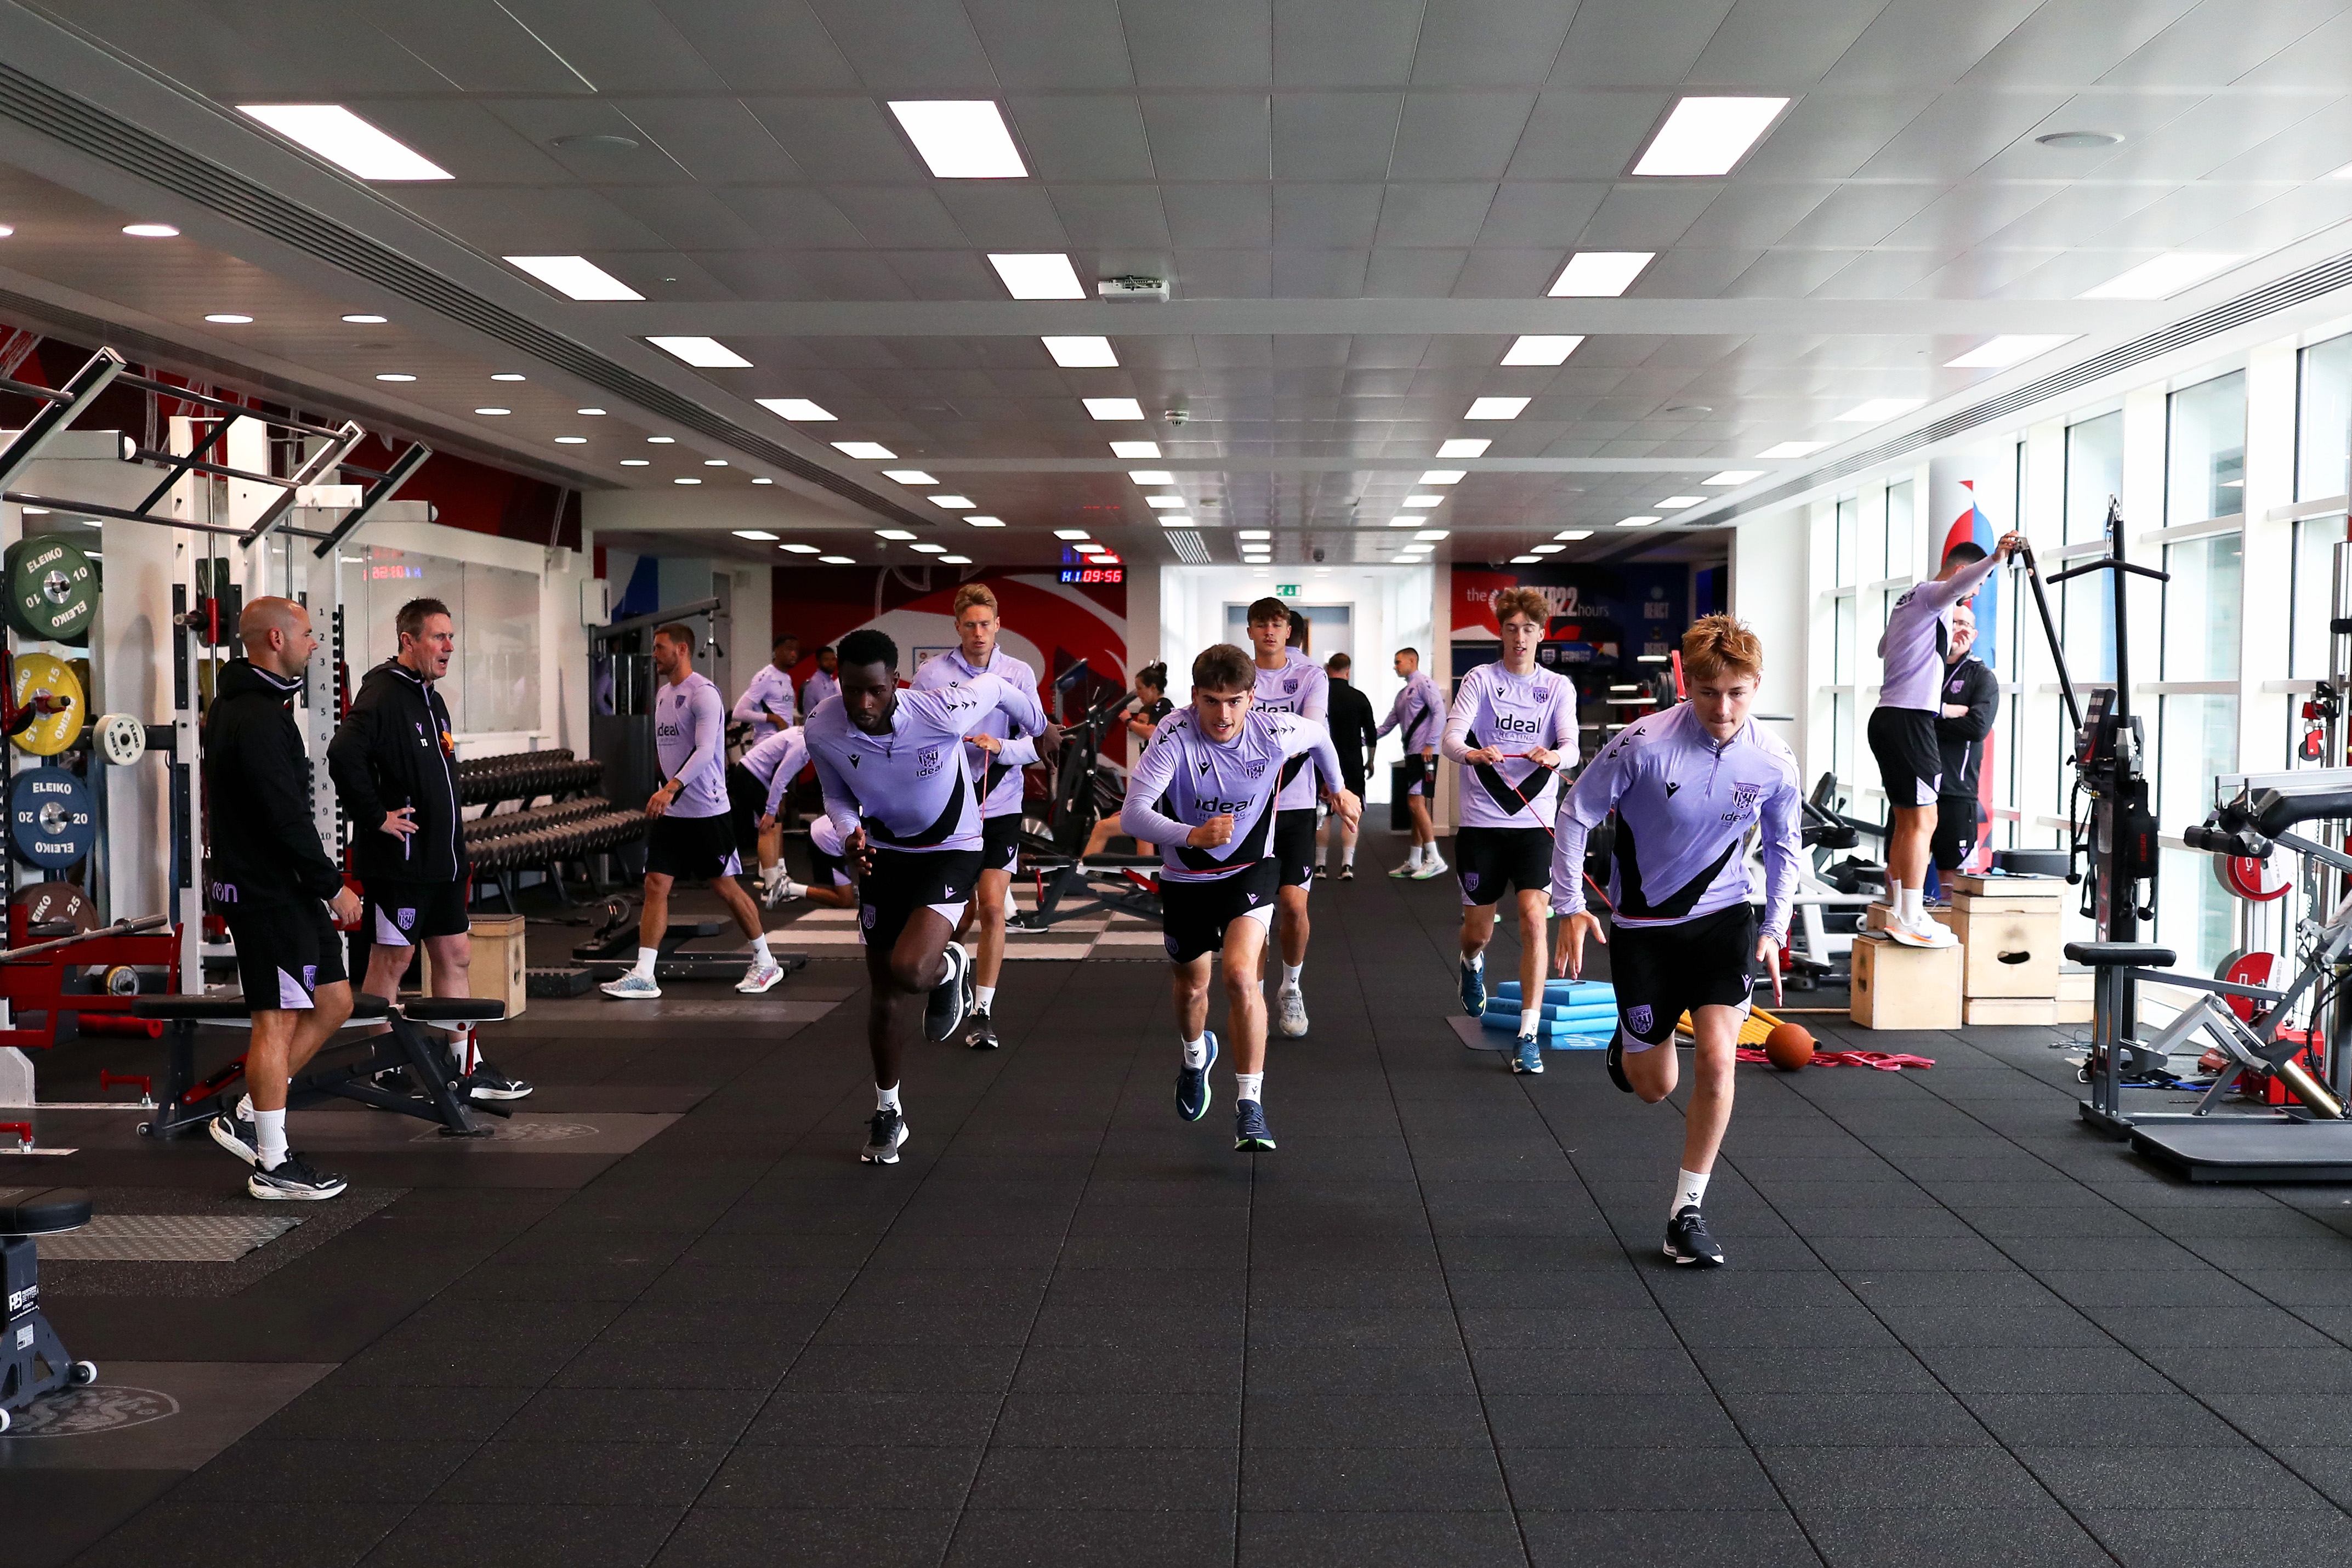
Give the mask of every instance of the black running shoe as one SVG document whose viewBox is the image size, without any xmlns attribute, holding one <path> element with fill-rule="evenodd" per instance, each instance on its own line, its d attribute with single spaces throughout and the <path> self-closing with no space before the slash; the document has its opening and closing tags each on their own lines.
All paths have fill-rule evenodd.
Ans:
<svg viewBox="0 0 2352 1568">
<path fill-rule="evenodd" d="M 257 1166 L 247 1177 L 247 1193 L 257 1199 L 288 1201 L 320 1201 L 341 1195 L 348 1185 L 347 1178 L 338 1173 L 315 1170 L 299 1153 L 289 1152 L 275 1168 L 265 1171 Z"/>
<path fill-rule="evenodd" d="M 1617 1088 L 1624 1092 L 1633 1093 L 1633 1089 L 1622 1068 L 1622 1046 L 1621 1038 L 1612 1037 L 1605 1054 L 1605 1062 L 1610 1078 Z"/>
<path fill-rule="evenodd" d="M 1235 1152 L 1272 1152 L 1277 1147 L 1265 1118 L 1260 1102 L 1254 1100 L 1240 1100 L 1236 1107 Z"/>
<path fill-rule="evenodd" d="M 1319 862 L 1315 866 L 1313 875 L 1316 879 L 1327 879 L 1328 872 L 1326 867 Z"/>
<path fill-rule="evenodd" d="M 215 1143 L 250 1165 L 257 1162 L 257 1135 L 253 1120 L 236 1117 L 231 1111 L 215 1115 L 207 1124 L 207 1131 Z"/>
<path fill-rule="evenodd" d="M 1000 1047 L 1001 1042 L 992 1025 L 990 1014 L 987 1009 L 977 1009 L 967 1021 L 963 1042 L 971 1048 L 977 1050 L 993 1050 Z"/>
<path fill-rule="evenodd" d="M 1175 1084 L 1175 1102 L 1181 1117 L 1187 1121 L 1196 1121 L 1203 1118 L 1213 1099 L 1207 1073 L 1218 1058 L 1219 1046 L 1213 1031 L 1204 1031 L 1206 1058 L 1199 1068 L 1181 1065 Z"/>
<path fill-rule="evenodd" d="M 869 1121 L 869 1143 L 859 1152 L 862 1163 L 887 1164 L 899 1163 L 899 1150 L 907 1140 L 908 1131 L 901 1112 L 896 1110 L 884 1109 L 877 1110 Z"/>
<path fill-rule="evenodd" d="M 1669 1222 L 1664 1245 L 1664 1255 L 1678 1266 L 1722 1267 L 1726 1261 L 1725 1255 L 1709 1233 L 1699 1208 L 1695 1205 L 1684 1205 Z"/>
<path fill-rule="evenodd" d="M 929 992 L 925 1018 L 925 1033 L 928 1039 L 940 1043 L 954 1037 L 971 1007 L 971 964 L 969 953 L 960 943 L 950 942 L 944 950 L 946 967 L 942 979 Z"/>
<path fill-rule="evenodd" d="M 1343 865 L 1339 874 L 1339 879 L 1343 881 L 1352 881 L 1356 875 L 1354 867 L 1351 863 Z"/>
<path fill-rule="evenodd" d="M 482 1059 L 473 1072 L 459 1081 L 460 1097 L 478 1101 L 502 1101 L 518 1100 L 528 1097 L 534 1091 L 534 1086 L 527 1080 L 509 1079 Z"/>
</svg>

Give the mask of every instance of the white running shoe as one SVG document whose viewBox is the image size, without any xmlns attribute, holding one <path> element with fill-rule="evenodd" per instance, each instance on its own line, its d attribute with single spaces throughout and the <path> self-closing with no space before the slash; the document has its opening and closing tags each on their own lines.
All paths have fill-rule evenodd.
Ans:
<svg viewBox="0 0 2352 1568">
<path fill-rule="evenodd" d="M 658 999 L 663 994 L 655 981 L 632 970 L 617 980 L 604 984 L 601 988 L 604 994 L 617 999 Z"/>
<path fill-rule="evenodd" d="M 1948 928 L 1923 913 L 1910 922 L 1892 922 L 1885 928 L 1887 936 L 1902 944 L 1920 949 L 1940 949 L 1956 945 L 1958 939 Z"/>
<path fill-rule="evenodd" d="M 1447 872 L 1450 868 L 1449 865 L 1433 847 L 1426 857 L 1422 867 L 1411 874 L 1414 879 L 1432 879 Z"/>
<path fill-rule="evenodd" d="M 1415 856 L 1389 873 L 1390 877 L 1400 879 L 1417 877 L 1420 869 L 1419 858 Z"/>
<path fill-rule="evenodd" d="M 735 988 L 739 994 L 750 995 L 762 994 L 784 979 L 784 970 L 772 957 L 763 964 L 756 962 L 749 968 Z"/>
<path fill-rule="evenodd" d="M 1309 1026 L 1301 988 L 1295 984 L 1286 982 L 1278 987 L 1276 997 L 1277 1025 L 1279 1031 L 1284 1037 L 1296 1038 L 1307 1035 Z"/>
<path fill-rule="evenodd" d="M 806 896 L 807 888 L 792 880 L 789 876 L 782 876 L 767 884 L 763 890 L 763 906 L 772 909 L 783 903 L 798 900 Z"/>
</svg>

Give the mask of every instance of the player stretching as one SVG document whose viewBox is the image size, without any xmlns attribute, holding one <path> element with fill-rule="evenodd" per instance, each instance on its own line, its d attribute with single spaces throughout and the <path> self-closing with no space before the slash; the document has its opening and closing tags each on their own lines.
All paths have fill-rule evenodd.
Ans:
<svg viewBox="0 0 2352 1568">
<path fill-rule="evenodd" d="M 984 673 L 955 687 L 929 692 L 898 689 L 898 646 L 887 635 L 868 627 L 849 634 L 839 646 L 839 695 L 820 704 L 804 727 L 820 780 L 825 813 L 840 837 L 844 859 L 860 873 L 861 926 L 871 989 L 868 1034 L 877 1103 L 862 1161 L 896 1163 L 908 1133 L 899 1095 L 906 998 L 928 993 L 924 1032 L 933 1041 L 952 1037 L 970 1010 L 971 956 L 951 940 L 982 867 L 982 828 L 980 805 L 968 767 L 967 738 L 989 711 L 1002 709 L 1022 731 L 1042 731 L 1046 720 L 1032 689 Z"/>
<path fill-rule="evenodd" d="M 1538 1074 L 1545 1070 L 1538 1029 L 1546 967 L 1547 910 L 1561 764 L 1578 755 L 1577 698 L 1571 681 L 1536 668 L 1537 650 L 1549 623 L 1548 601 L 1537 589 L 1511 589 L 1497 595 L 1494 607 L 1501 630 L 1502 661 L 1475 668 L 1463 677 L 1439 742 L 1443 754 L 1464 768 L 1456 864 L 1464 910 L 1460 937 L 1460 994 L 1466 1012 L 1478 1018 L 1485 1008 L 1484 954 L 1494 934 L 1499 900 L 1514 889 L 1520 939 L 1521 1021 L 1511 1066 L 1515 1072 Z"/>
<path fill-rule="evenodd" d="M 1417 650 L 1404 647 L 1394 656 L 1392 668 L 1406 682 L 1395 699 L 1390 714 L 1376 731 L 1375 742 L 1401 726 L 1406 772 L 1404 778 L 1412 820 L 1412 847 L 1407 862 L 1389 873 L 1392 877 L 1431 879 L 1448 869 L 1437 848 L 1431 804 L 1435 790 L 1434 753 L 1447 706 L 1434 681 L 1421 670 Z"/>
<path fill-rule="evenodd" d="M 1276 930 L 1284 973 L 1275 999 L 1278 1029 L 1286 1037 L 1304 1037 L 1309 1028 L 1300 981 L 1310 933 L 1308 904 L 1316 855 L 1317 792 L 1299 763 L 1286 767 L 1276 806 L 1273 855 L 1279 867 Z M 1253 602 L 1247 612 L 1247 626 L 1255 654 L 1255 708 L 1260 711 L 1297 713 L 1328 731 L 1328 679 L 1325 670 L 1287 643 L 1292 630 L 1292 611 L 1280 598 L 1267 597 Z M 1340 775 L 1333 773 L 1334 787 L 1340 787 Z"/>
<path fill-rule="evenodd" d="M 1675 1026 L 1687 1010 L 1696 1031 L 1694 1084 L 1664 1252 L 1676 1264 L 1718 1266 L 1726 1259 L 1701 1216 L 1704 1193 L 1731 1112 L 1738 1032 L 1749 1009 L 1755 963 L 1776 952 L 1786 937 L 1800 858 L 1801 791 L 1795 758 L 1784 742 L 1762 731 L 1748 712 L 1761 677 L 1761 645 L 1751 631 L 1726 615 L 1695 622 L 1681 643 L 1688 700 L 1630 724 L 1588 764 L 1560 810 L 1552 868 L 1552 906 L 1565 920 L 1556 973 L 1580 975 L 1587 935 L 1610 943 L 1620 1026 L 1607 1055 L 1612 1079 L 1649 1104 L 1663 1100 L 1677 1085 Z M 1587 835 L 1613 810 L 1617 816 L 1609 891 L 1616 936 L 1612 943 L 1585 907 L 1583 868 Z M 1749 830 L 1761 828 L 1766 885 L 1760 931 L 1742 847 Z"/>
<path fill-rule="evenodd" d="M 1272 1151 L 1276 1145 L 1262 1111 L 1265 1019 L 1260 978 L 1268 926 L 1286 868 L 1275 856 L 1278 791 L 1292 760 L 1310 757 L 1323 784 L 1322 797 L 1343 820 L 1355 822 L 1360 803 L 1344 785 L 1336 752 L 1322 724 L 1300 716 L 1254 708 L 1255 676 L 1250 656 L 1233 645 L 1216 645 L 1194 659 L 1191 704 L 1169 715 L 1130 773 L 1120 820 L 1125 833 L 1160 847 L 1163 923 L 1183 1052 L 1174 1094 L 1182 1119 L 1199 1121 L 1210 1107 L 1208 1070 L 1219 1053 L 1216 1039 L 1206 1028 L 1211 953 L 1221 953 L 1234 1056 L 1237 1152 Z"/>
</svg>

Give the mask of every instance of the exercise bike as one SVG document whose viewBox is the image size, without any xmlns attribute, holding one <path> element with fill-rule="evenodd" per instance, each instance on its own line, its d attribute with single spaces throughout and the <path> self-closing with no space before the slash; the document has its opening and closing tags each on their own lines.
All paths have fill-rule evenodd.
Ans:
<svg viewBox="0 0 2352 1568">
<path fill-rule="evenodd" d="M 1018 929 L 1039 931 L 1073 918 L 1107 910 L 1157 923 L 1163 918 L 1153 857 L 1098 857 L 1091 864 L 1083 858 L 1096 826 L 1124 797 L 1123 781 L 1099 760 L 1102 738 L 1141 700 L 1135 691 L 1121 689 L 1102 696 L 1063 725 L 1063 743 L 1055 763 L 1045 833 L 1024 830 L 1022 854 L 1034 879 L 1035 910 L 1019 918 Z M 1055 679 L 1055 691 L 1067 702 L 1088 672 L 1083 658 Z"/>
</svg>

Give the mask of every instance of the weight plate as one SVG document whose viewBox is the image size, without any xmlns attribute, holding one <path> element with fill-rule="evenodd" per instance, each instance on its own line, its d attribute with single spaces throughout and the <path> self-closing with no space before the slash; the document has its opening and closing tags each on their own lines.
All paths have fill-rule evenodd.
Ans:
<svg viewBox="0 0 2352 1568">
<path fill-rule="evenodd" d="M 2241 952 L 2230 954 L 2218 968 L 2215 978 L 2229 983 L 2279 990 L 2289 974 L 2285 963 L 2279 955 L 2266 952 Z M 2256 1005 L 2252 998 L 2227 995 L 2224 1000 L 2242 1020 L 2252 1020 Z"/>
<path fill-rule="evenodd" d="M 96 911 L 79 887 L 63 881 L 49 881 L 21 887 L 11 895 L 10 902 L 25 909 L 27 925 L 35 927 L 60 921 L 70 923 L 77 931 L 93 931 L 99 924 Z"/>
<path fill-rule="evenodd" d="M 7 797 L 9 847 L 21 864 L 59 871 L 77 864 L 89 854 L 94 843 L 95 826 L 91 795 L 79 777 L 62 768 L 46 765 L 19 772 L 10 782 Z"/>
<path fill-rule="evenodd" d="M 119 766 L 131 765 L 141 760 L 146 750 L 145 726 L 133 717 L 124 714 L 108 714 L 99 718 L 95 729 L 98 750 L 107 763 Z"/>
<path fill-rule="evenodd" d="M 2289 880 L 2273 859 L 2224 856 L 2212 857 L 2215 877 L 2224 889 L 2235 897 L 2255 902 L 2266 902 L 2284 897 L 2290 888 Z"/>
<path fill-rule="evenodd" d="M 70 643 L 84 642 L 96 607 L 99 586 L 97 569 L 85 552 L 68 540 L 54 535 L 37 535 L 21 540 L 0 557 L 0 574 L 5 574 L 6 586 L 5 622 L 25 637 Z"/>
<path fill-rule="evenodd" d="M 14 700 L 19 710 L 37 704 L 47 710 L 12 738 L 19 748 L 36 755 L 55 756 L 68 749 L 79 736 L 88 717 L 84 687 L 70 664 L 44 653 L 18 654 L 14 662 Z"/>
</svg>

